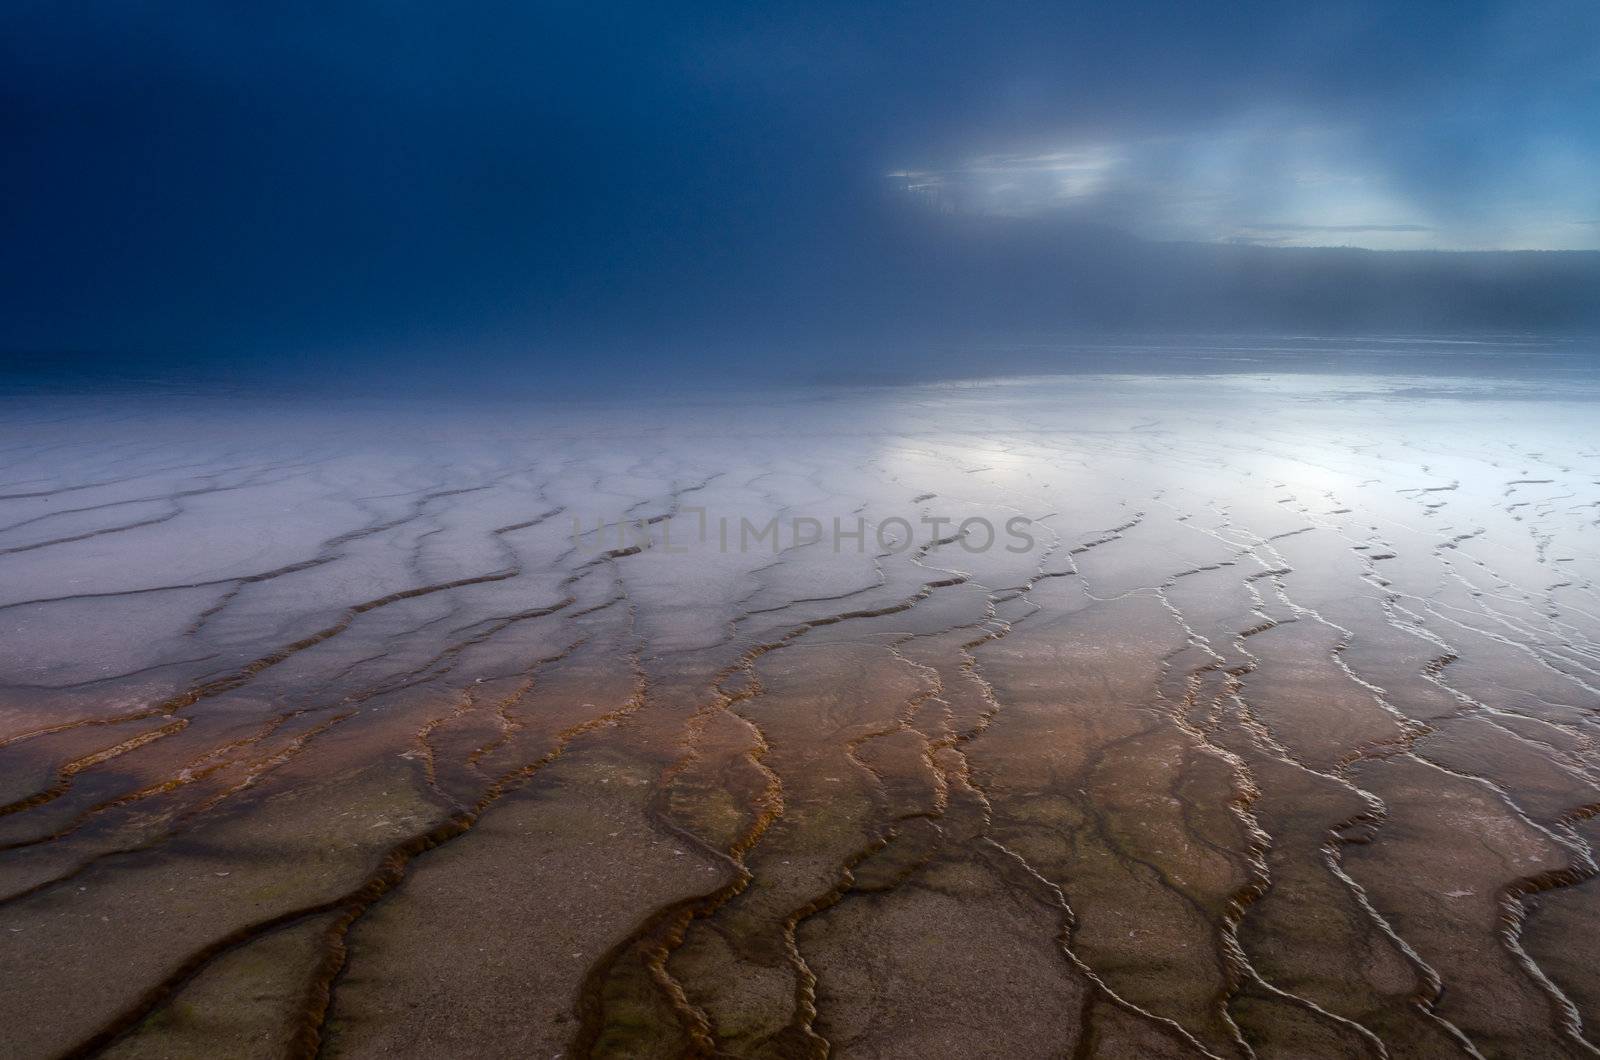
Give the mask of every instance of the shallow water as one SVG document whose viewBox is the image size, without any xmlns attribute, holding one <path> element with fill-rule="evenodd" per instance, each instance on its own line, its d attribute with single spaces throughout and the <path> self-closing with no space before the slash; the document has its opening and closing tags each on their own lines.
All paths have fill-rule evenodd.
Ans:
<svg viewBox="0 0 1600 1060">
<path fill-rule="evenodd" d="M 979 1056 L 1580 1056 L 1600 1043 L 1600 906 L 1590 846 L 1600 838 L 1600 453 L 1590 372 L 1571 366 L 1532 379 L 1344 374 L 1079 376 L 606 402 L 418 405 L 130 393 L 14 399 L 0 434 L 0 1055 L 232 1055 Z"/>
</svg>

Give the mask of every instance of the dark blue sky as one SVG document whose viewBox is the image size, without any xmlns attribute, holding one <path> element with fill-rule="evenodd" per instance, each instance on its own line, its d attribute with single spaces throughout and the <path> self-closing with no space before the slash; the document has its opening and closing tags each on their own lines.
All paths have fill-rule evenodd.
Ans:
<svg viewBox="0 0 1600 1060">
<path fill-rule="evenodd" d="M 744 349 L 755 359 L 843 338 L 870 343 L 929 319 L 928 290 L 972 295 L 951 326 L 992 328 L 1018 306 L 971 261 L 1088 277 L 1102 252 L 1128 267 L 1127 238 L 1254 247 L 1341 245 L 1386 249 L 1600 248 L 1600 5 L 1590 0 L 1412 3 L 824 4 L 364 3 L 123 3 L 11 0 L 0 11 L 0 136 L 4 137 L 0 349 L 137 362 L 166 359 L 407 364 L 454 357 L 548 361 L 612 350 Z M 1137 302 L 1087 295 L 1036 325 L 1076 319 L 1138 325 L 1164 291 Z"/>
</svg>

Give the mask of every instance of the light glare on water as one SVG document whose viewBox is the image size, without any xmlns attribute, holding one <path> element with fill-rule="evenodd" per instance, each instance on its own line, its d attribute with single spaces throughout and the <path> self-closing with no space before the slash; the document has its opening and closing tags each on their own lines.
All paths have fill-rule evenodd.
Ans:
<svg viewBox="0 0 1600 1060">
<path fill-rule="evenodd" d="M 1600 466 L 1588 380 L 1152 374 L 1063 376 L 586 405 L 399 406 L 373 402 L 55 397 L 6 410 L 0 597 L 8 649 L 0 673 L 0 953 L 10 974 L 0 1024 L 32 1056 L 107 1045 L 118 1056 L 320 1049 L 337 1056 L 410 1048 L 643 1056 L 713 1048 L 740 1055 L 908 1055 L 1062 1055 L 1089 1041 L 1105 1055 L 1336 1055 L 1581 1054 L 1600 1012 L 1593 863 L 1600 605 L 1595 593 Z M 718 540 L 718 519 L 781 527 L 779 538 Z M 980 526 L 1026 528 L 1030 547 L 979 546 Z M 792 537 L 797 519 L 829 531 Z"/>
</svg>

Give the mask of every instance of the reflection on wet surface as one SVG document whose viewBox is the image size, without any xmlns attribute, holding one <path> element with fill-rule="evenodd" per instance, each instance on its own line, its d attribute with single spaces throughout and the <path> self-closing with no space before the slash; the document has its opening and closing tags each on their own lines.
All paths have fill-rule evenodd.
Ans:
<svg viewBox="0 0 1600 1060">
<path fill-rule="evenodd" d="M 8 407 L 0 451 L 0 1055 L 439 1056 L 1583 1056 L 1600 1044 L 1600 897 L 1592 854 L 1600 809 L 1600 455 L 1587 388 L 1310 375 L 1272 378 L 1082 377 L 570 407 L 412 408 L 184 398 L 63 398 Z"/>
</svg>

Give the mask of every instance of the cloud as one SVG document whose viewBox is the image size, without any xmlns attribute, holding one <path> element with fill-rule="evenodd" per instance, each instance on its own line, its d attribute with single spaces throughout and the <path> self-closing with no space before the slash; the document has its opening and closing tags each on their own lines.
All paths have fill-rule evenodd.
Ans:
<svg viewBox="0 0 1600 1060">
<path fill-rule="evenodd" d="M 1327 232 L 1350 233 L 1393 232 L 1431 232 L 1436 230 L 1431 226 L 1407 224 L 1383 225 L 1359 224 L 1335 225 L 1318 225 L 1275 223 L 1258 223 L 1241 226 L 1256 231 L 1283 232 Z"/>
<path fill-rule="evenodd" d="M 1447 172 L 1425 180 L 1418 172 L 1437 168 L 1436 147 L 1405 139 L 1376 120 L 1325 123 L 1287 113 L 1257 115 L 1182 134 L 1064 144 L 1044 150 L 978 154 L 949 166 L 896 170 L 893 185 L 913 200 L 940 211 L 1016 217 L 1058 215 L 1114 226 L 1151 240 L 1314 246 L 1334 243 L 1380 249 L 1515 249 L 1533 247 L 1576 249 L 1600 247 L 1594 225 L 1568 218 L 1592 216 L 1593 192 L 1577 168 L 1557 169 L 1546 154 L 1530 153 L 1522 167 L 1476 183 L 1465 195 Z"/>
<path fill-rule="evenodd" d="M 948 170 L 898 170 L 887 174 L 894 186 L 943 212 L 964 212 L 1011 216 L 1023 216 L 1056 210 L 1066 210 L 1091 202 L 1102 192 L 1122 161 L 1115 147 L 1093 145 L 1041 153 L 980 156 Z"/>
</svg>

